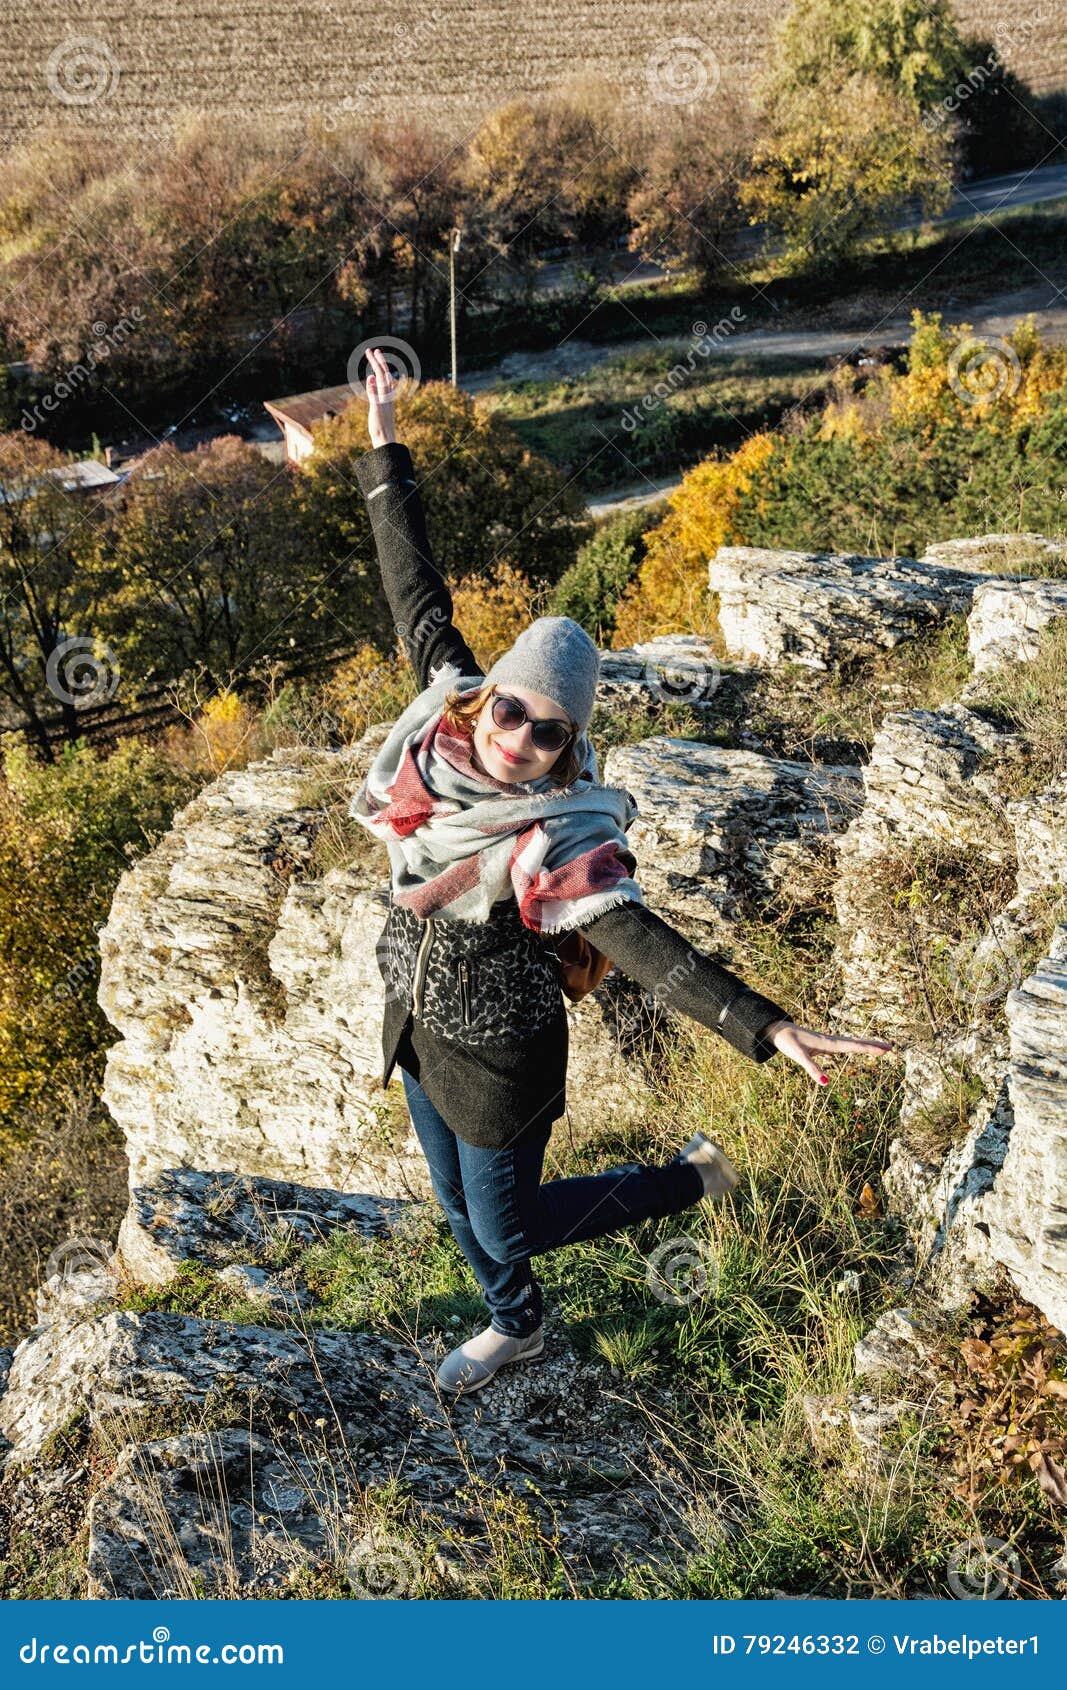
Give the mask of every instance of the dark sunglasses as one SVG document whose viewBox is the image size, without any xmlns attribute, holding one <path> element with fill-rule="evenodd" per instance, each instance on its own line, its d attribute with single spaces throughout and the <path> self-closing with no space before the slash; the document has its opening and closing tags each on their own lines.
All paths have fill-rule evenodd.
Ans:
<svg viewBox="0 0 1067 1690">
<path fill-rule="evenodd" d="M 513 730 L 529 720 L 531 727 L 531 739 L 537 749 L 545 751 L 561 751 L 574 736 L 573 731 L 559 719 L 532 719 L 523 705 L 517 700 L 505 694 L 494 694 L 490 711 L 494 722 L 502 730 Z"/>
</svg>

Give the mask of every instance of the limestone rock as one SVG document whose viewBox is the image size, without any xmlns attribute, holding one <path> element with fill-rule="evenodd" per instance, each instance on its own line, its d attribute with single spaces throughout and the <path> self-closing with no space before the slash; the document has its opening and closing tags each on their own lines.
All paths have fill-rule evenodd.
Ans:
<svg viewBox="0 0 1067 1690">
<path fill-rule="evenodd" d="M 1025 573 L 1030 566 L 1048 559 L 1061 559 L 1067 556 L 1067 543 L 1029 531 L 962 537 L 930 544 L 923 552 L 921 561 L 1012 574 Z"/>
<path fill-rule="evenodd" d="M 862 770 L 866 801 L 837 844 L 839 872 L 833 895 L 841 930 L 842 1001 L 834 1010 L 851 1020 L 877 1017 L 890 1036 L 894 1030 L 913 1030 L 901 984 L 918 966 L 886 927 L 886 897 L 879 885 L 884 869 L 909 845 L 943 845 L 955 852 L 964 847 L 993 865 L 1009 865 L 1013 856 L 1012 828 L 1007 809 L 1013 769 L 1020 754 L 1018 736 L 1001 730 L 967 707 L 953 703 L 938 711 L 914 710 L 888 713 L 876 735 L 869 764 Z M 944 963 L 954 980 L 963 1022 L 978 972 L 970 946 L 948 958 Z M 988 942 L 999 956 L 997 933 Z"/>
<path fill-rule="evenodd" d="M 650 904 L 699 944 L 698 934 L 728 942 L 730 926 L 742 908 L 768 900 L 805 899 L 811 877 L 824 873 L 832 841 L 858 812 L 862 800 L 861 769 L 852 765 L 812 766 L 665 736 L 654 736 L 635 745 L 613 748 L 605 762 L 604 780 L 632 792 L 640 812 L 629 833 L 638 857 L 640 878 Z"/>
<path fill-rule="evenodd" d="M 775 550 L 741 546 L 720 546 L 709 566 L 709 588 L 718 595 L 718 618 L 728 655 L 734 660 L 772 665 L 788 660 L 823 671 L 888 650 L 952 614 L 969 609 L 976 588 L 990 579 L 979 571 L 908 558 Z"/>
<path fill-rule="evenodd" d="M 983 1218 L 989 1226 L 991 1254 L 1006 1266 L 1016 1285 L 1060 1330 L 1067 1329 L 1067 925 L 1058 925 L 1048 955 L 1007 999 L 1007 1013 L 1011 1052 L 1008 1086 L 1013 1118 L 1009 1143 L 1000 1174 L 982 1206 Z"/>
<path fill-rule="evenodd" d="M 1067 615 L 1067 580 L 1037 579 L 1014 582 L 994 581 L 976 589 L 968 621 L 968 648 L 976 677 L 1002 664 L 1031 661 L 1037 656 L 1041 632 L 1052 622 Z"/>
<path fill-rule="evenodd" d="M 1067 769 L 1039 794 L 1007 802 L 1007 814 L 1015 832 L 1018 890 L 1020 894 L 1038 892 L 1055 885 L 1067 885 Z"/>
<path fill-rule="evenodd" d="M 217 1597 L 283 1589 L 300 1569 L 329 1559 L 336 1546 L 343 1548 L 344 1520 L 354 1506 L 345 1472 L 298 1457 L 284 1457 L 267 1438 L 233 1426 L 222 1430 L 125 1445 L 111 1478 L 91 1499 L 89 1510 L 88 1595 L 92 1598 L 168 1598 Z"/>
<path fill-rule="evenodd" d="M 1002 1167 L 1011 1125 L 1006 1086 L 1008 1043 L 1000 1031 L 974 1027 L 931 1046 L 912 1046 L 905 1054 L 905 1094 L 901 1114 L 902 1136 L 893 1140 L 883 1181 L 891 1211 L 903 1219 L 916 1249 L 917 1268 L 944 1306 L 962 1306 L 991 1264 L 988 1230 L 980 1203 Z M 936 1117 L 956 1113 L 968 1096 L 967 1083 L 979 1093 L 969 1107 L 966 1125 L 943 1154 L 923 1146 Z"/>
<path fill-rule="evenodd" d="M 428 1195 L 426 1167 L 410 1124 L 401 1122 L 399 1142 L 389 1143 L 387 1101 L 381 1087 L 380 1015 L 382 986 L 374 948 L 386 915 L 378 854 L 317 877 L 307 864 L 328 804 L 315 790 L 354 791 L 374 745 L 372 739 L 348 751 L 306 754 L 286 752 L 215 781 L 177 815 L 168 834 L 121 878 L 101 940 L 100 1005 L 123 1037 L 108 1053 L 103 1098 L 126 1137 L 132 1185 L 145 1184 L 167 1167 L 231 1170 L 372 1195 Z"/>
<path fill-rule="evenodd" d="M 668 634 L 627 648 L 601 653 L 597 702 L 612 705 L 624 702 L 644 704 L 674 702 L 686 703 L 699 712 L 714 710 L 716 694 L 722 677 L 722 666 L 711 641 L 698 635 Z"/>
<path fill-rule="evenodd" d="M 856 1342 L 854 1351 L 855 1371 L 865 1381 L 879 1380 L 889 1375 L 898 1375 L 906 1378 L 924 1371 L 928 1350 L 923 1331 L 909 1308 L 894 1308 L 884 1313 L 866 1335 Z"/>
<path fill-rule="evenodd" d="M 91 1503 L 90 1568 L 94 1595 L 124 1597 L 188 1592 L 195 1570 L 214 1581 L 221 1553 L 246 1585 L 282 1576 L 285 1538 L 314 1558 L 326 1541 L 353 1549 L 345 1524 L 346 1498 L 403 1478 L 436 1536 L 470 1514 L 471 1473 L 530 1502 L 568 1555 L 587 1569 L 615 1568 L 628 1557 L 653 1562 L 663 1533 L 684 1544 L 686 1494 L 642 1416 L 600 1363 L 579 1356 L 547 1313 L 545 1358 L 496 1381 L 492 1401 L 441 1399 L 432 1379 L 445 1344 L 404 1342 L 380 1333 L 317 1328 L 307 1332 L 213 1321 L 166 1313 L 118 1310 L 59 1332 L 53 1324 L 22 1341 L 15 1359 L 11 1388 L 0 1405 L 9 1461 L 22 1468 L 38 1454 L 47 1436 L 82 1411 L 99 1436 L 122 1452 L 114 1473 Z M 488 1553 L 487 1523 L 475 1515 L 465 1535 L 470 1569 Z M 182 1422 L 168 1439 L 166 1420 Z M 462 1566 L 463 1541 L 451 1546 Z M 266 1559 L 255 1561 L 256 1539 Z"/>
<path fill-rule="evenodd" d="M 193 1259 L 212 1269 L 235 1263 L 258 1264 L 263 1252 L 278 1248 L 279 1242 L 300 1251 L 342 1229 L 372 1236 L 386 1232 L 408 1206 L 403 1200 L 339 1192 L 243 1174 L 177 1168 L 160 1171 L 151 1182 L 133 1187 L 130 1206 L 120 1226 L 118 1248 L 122 1266 L 137 1282 L 162 1286 L 172 1279 L 183 1261 Z"/>
</svg>

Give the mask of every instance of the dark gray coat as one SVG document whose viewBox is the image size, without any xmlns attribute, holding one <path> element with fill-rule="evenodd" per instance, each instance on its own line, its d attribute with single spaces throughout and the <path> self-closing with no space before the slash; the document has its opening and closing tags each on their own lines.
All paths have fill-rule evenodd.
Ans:
<svg viewBox="0 0 1067 1690">
<path fill-rule="evenodd" d="M 499 901 L 486 924 L 434 918 L 426 922 L 392 902 L 376 953 L 386 990 L 383 1036 L 383 1086 L 398 1063 L 417 1078 L 452 1131 L 470 1143 L 494 1149 L 545 1137 L 564 1109 L 568 1040 L 567 1010 L 548 941 L 523 926 L 513 896 Z M 354 469 L 367 504 L 388 602 L 422 689 L 444 664 L 455 663 L 466 676 L 484 672 L 452 621 L 452 596 L 432 557 L 409 448 L 395 442 L 367 452 Z M 712 1027 L 756 1063 L 771 1059 L 776 1048 L 760 1036 L 768 1025 L 789 1013 L 704 955 L 646 906 L 626 902 L 583 926 L 582 931 L 613 963 L 666 1005 Z"/>
</svg>

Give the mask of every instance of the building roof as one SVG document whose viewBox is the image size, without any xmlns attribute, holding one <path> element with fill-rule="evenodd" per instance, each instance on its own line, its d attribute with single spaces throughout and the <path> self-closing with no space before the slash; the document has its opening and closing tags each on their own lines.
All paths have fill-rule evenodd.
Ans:
<svg viewBox="0 0 1067 1690">
<path fill-rule="evenodd" d="M 97 459 L 86 459 L 53 467 L 43 473 L 57 479 L 66 491 L 86 491 L 115 485 L 124 478 Z M 17 497 L 19 501 L 27 497 L 32 488 L 39 484 L 39 479 L 18 484 Z M 8 489 L 0 484 L 0 503 L 11 503 Z"/>
<path fill-rule="evenodd" d="M 303 431 L 310 439 L 313 426 L 323 420 L 329 412 L 340 415 L 356 397 L 354 389 L 348 383 L 289 396 L 264 403 L 267 410 L 281 426 L 289 425 Z"/>
<path fill-rule="evenodd" d="M 105 464 L 94 458 L 88 458 L 53 469 L 49 472 L 58 478 L 66 490 L 80 490 L 113 485 L 120 479 L 117 473 Z"/>
</svg>

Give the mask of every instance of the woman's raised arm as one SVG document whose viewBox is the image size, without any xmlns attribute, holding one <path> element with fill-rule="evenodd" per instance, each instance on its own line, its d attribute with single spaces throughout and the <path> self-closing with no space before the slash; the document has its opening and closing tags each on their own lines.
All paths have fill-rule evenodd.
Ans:
<svg viewBox="0 0 1067 1690">
<path fill-rule="evenodd" d="M 443 665 L 453 663 L 466 675 L 481 675 L 481 667 L 452 621 L 453 603 L 448 584 L 434 562 L 409 448 L 395 439 L 394 400 L 396 381 L 381 350 L 372 347 L 368 355 L 371 367 L 367 377 L 368 428 L 373 448 L 355 463 L 356 479 L 367 505 L 384 587 L 394 621 L 422 689 L 430 685 Z"/>
</svg>

